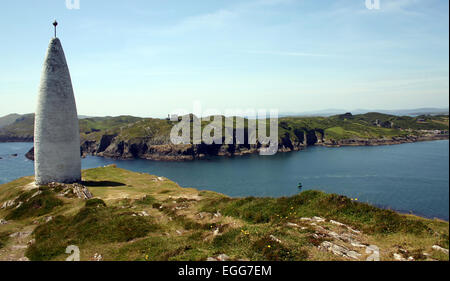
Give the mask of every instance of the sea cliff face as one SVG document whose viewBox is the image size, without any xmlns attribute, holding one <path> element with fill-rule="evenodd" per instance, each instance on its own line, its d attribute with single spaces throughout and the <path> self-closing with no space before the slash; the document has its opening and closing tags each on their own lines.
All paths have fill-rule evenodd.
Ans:
<svg viewBox="0 0 450 281">
<path fill-rule="evenodd" d="M 358 115 L 346 114 L 327 117 L 283 117 L 278 120 L 278 152 L 298 151 L 310 146 L 318 145 L 335 147 L 344 146 L 358 146 L 387 145 L 429 140 L 448 139 L 448 115 L 432 116 L 398 116 L 376 113 L 370 113 Z M 259 153 L 263 146 L 259 143 L 249 144 L 246 138 L 241 145 L 235 140 L 232 145 L 226 144 L 216 144 L 208 145 L 204 143 L 179 145 L 174 145 L 170 140 L 170 134 L 175 123 L 167 119 L 143 118 L 127 116 L 86 118 L 79 120 L 80 134 L 80 155 L 95 155 L 105 157 L 125 159 L 134 158 L 174 161 L 200 159 L 210 156 L 231 156 Z M 32 142 L 33 138 L 34 115 L 30 114 L 16 119 L 14 122 L 0 128 L 0 142 L 11 142 L 15 141 Z M 238 117 L 223 117 L 224 129 L 236 135 L 236 130 L 244 130 L 244 136 L 248 136 L 249 120 L 243 119 L 241 125 L 237 124 Z M 200 121 L 196 116 L 190 114 L 191 123 Z M 203 129 L 208 125 L 208 121 L 201 120 L 200 124 Z M 233 128 L 227 127 L 227 121 L 235 122 Z M 32 151 L 28 155 L 32 159 Z M 222 137 L 222 143 L 226 142 Z"/>
<path fill-rule="evenodd" d="M 198 144 L 187 144 L 175 145 L 170 143 L 156 144 L 151 140 L 143 138 L 127 140 L 121 140 L 118 136 L 110 135 L 103 135 L 99 141 L 91 140 L 82 141 L 81 148 L 83 156 L 92 155 L 122 159 L 140 158 L 154 160 L 173 161 L 201 159 L 211 156 L 222 156 L 229 157 L 242 155 L 259 153 L 260 149 L 266 146 L 258 142 L 255 144 L 216 144 L 208 145 L 204 143 Z M 318 143 L 323 143 L 323 134 L 319 131 L 311 130 L 302 133 L 303 135 L 299 138 L 293 138 L 286 135 L 279 138 L 278 152 L 285 152 L 302 150 L 309 145 L 314 145 Z"/>
<path fill-rule="evenodd" d="M 34 139 L 32 135 L 30 136 L 1 136 L 0 134 L 0 142 L 33 142 Z"/>
<path fill-rule="evenodd" d="M 118 159 L 131 159 L 138 158 L 159 161 L 180 161 L 202 159 L 212 156 L 219 156 L 230 157 L 251 154 L 258 154 L 263 146 L 259 143 L 255 144 L 237 144 L 233 145 L 225 144 L 191 144 L 175 145 L 170 143 L 166 144 L 155 144 L 151 141 L 143 139 L 122 140 L 116 136 L 112 135 L 103 135 L 99 141 L 91 140 L 83 140 L 80 147 L 80 152 L 83 158 L 89 155 Z M 449 139 L 448 134 L 431 134 L 420 136 L 411 136 L 374 139 L 344 139 L 340 140 L 324 139 L 320 131 L 305 132 L 305 136 L 302 141 L 286 137 L 279 139 L 278 151 L 279 153 L 303 150 L 309 146 L 325 146 L 330 147 L 353 146 L 367 146 L 390 145 L 422 141 L 441 140 Z M 34 147 L 26 155 L 27 159 L 34 160 Z"/>
</svg>

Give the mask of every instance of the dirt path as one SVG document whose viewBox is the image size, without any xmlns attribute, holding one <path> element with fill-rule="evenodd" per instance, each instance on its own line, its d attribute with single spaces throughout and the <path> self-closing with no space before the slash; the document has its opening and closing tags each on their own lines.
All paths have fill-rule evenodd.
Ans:
<svg viewBox="0 0 450 281">
<path fill-rule="evenodd" d="M 35 227 L 36 226 L 27 226 L 17 232 L 10 234 L 9 239 L 6 246 L 0 249 L 0 261 L 28 261 L 28 257 L 25 257 L 25 252 L 27 248 L 33 241 L 31 237 L 31 234 Z"/>
</svg>

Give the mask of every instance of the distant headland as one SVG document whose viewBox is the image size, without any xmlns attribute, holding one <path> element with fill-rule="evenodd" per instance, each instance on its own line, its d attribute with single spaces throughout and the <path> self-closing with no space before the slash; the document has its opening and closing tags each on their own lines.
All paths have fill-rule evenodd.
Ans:
<svg viewBox="0 0 450 281">
<path fill-rule="evenodd" d="M 347 113 L 325 117 L 279 117 L 278 152 L 298 151 L 314 145 L 327 146 L 355 146 L 388 145 L 433 140 L 449 139 L 449 115 L 439 115 L 399 116 L 372 112 L 374 113 L 358 114 Z M 189 144 L 175 145 L 170 142 L 170 130 L 175 123 L 167 119 L 145 118 L 129 116 L 120 116 L 116 117 L 95 117 L 79 119 L 81 141 L 80 146 L 81 155 L 93 155 L 112 158 L 125 159 L 140 158 L 154 160 L 175 161 L 201 159 L 210 156 L 233 156 L 257 153 L 261 147 L 260 143 L 254 144 L 236 144 L 232 145 L 224 144 Z M 0 118 L 0 142 L 33 142 L 34 113 L 25 115 L 10 115 Z M 234 132 L 238 129 L 247 130 L 245 119 L 243 128 L 234 128 Z M 27 157 L 32 159 L 33 155 L 31 150 Z M 202 121 L 202 128 L 209 123 Z M 192 120 L 198 117 L 191 115 Z"/>
</svg>

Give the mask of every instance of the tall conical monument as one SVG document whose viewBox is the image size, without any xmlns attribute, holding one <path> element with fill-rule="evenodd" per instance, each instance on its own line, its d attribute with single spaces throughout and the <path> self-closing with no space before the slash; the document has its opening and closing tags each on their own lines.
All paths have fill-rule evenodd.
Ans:
<svg viewBox="0 0 450 281">
<path fill-rule="evenodd" d="M 71 79 L 64 52 L 60 41 L 56 36 L 56 30 L 57 22 L 52 23 L 55 27 L 55 37 L 51 39 L 48 48 L 42 71 L 39 92 L 38 103 L 35 118 L 34 146 L 35 148 L 35 180 L 37 185 L 44 185 L 52 182 L 73 183 L 81 180 L 81 168 L 79 128 L 76 105 L 73 91 Z"/>
</svg>

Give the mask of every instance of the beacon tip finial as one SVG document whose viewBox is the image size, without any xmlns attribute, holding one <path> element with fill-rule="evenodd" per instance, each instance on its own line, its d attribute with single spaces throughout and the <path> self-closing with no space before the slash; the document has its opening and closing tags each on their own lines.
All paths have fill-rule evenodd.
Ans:
<svg viewBox="0 0 450 281">
<path fill-rule="evenodd" d="M 56 28 L 58 24 L 59 23 L 55 20 L 53 23 L 54 28 L 54 32 L 55 36 L 54 36 L 56 39 Z"/>
</svg>

